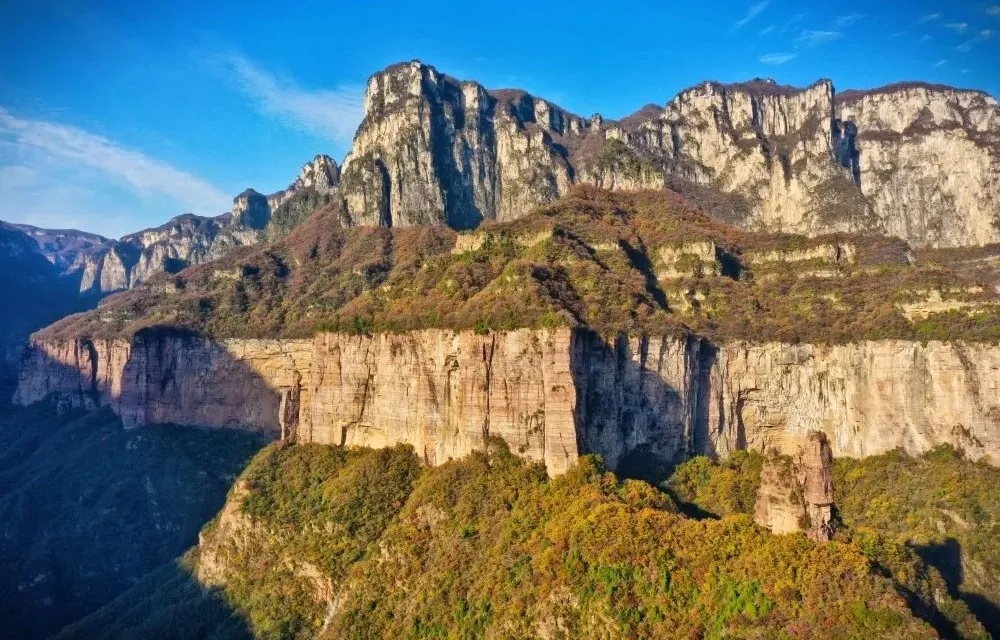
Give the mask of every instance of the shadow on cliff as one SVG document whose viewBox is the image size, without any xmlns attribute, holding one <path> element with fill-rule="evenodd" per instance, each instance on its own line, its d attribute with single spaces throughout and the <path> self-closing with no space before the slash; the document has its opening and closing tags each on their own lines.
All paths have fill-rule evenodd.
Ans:
<svg viewBox="0 0 1000 640">
<path fill-rule="evenodd" d="M 113 394 L 103 386 L 97 374 L 98 344 L 81 344 L 92 366 L 83 370 L 51 358 L 39 349 L 31 349 L 22 365 L 42 368 L 41 380 L 60 379 L 60 386 L 29 406 L 0 404 L 0 628 L 15 634 L 11 637 L 42 638 L 102 607 L 150 572 L 197 544 L 198 532 L 223 506 L 229 488 L 252 455 L 278 434 L 282 395 L 220 345 L 198 334 L 170 329 L 152 329 L 137 335 L 128 360 L 123 366 L 123 394 Z M 117 410 L 122 402 L 137 403 L 139 410 L 131 412 L 148 423 L 133 429 L 125 429 Z M 184 608 L 164 603 L 166 617 L 174 616 L 179 629 L 190 622 Z M 232 620 L 226 625 L 227 635 L 213 637 L 247 637 Z M 206 637 L 195 632 L 190 635 L 123 635 L 122 637 Z M 217 611 L 222 604 L 201 602 L 197 607 Z M 178 394 L 195 387 L 197 398 L 180 398 Z M 234 397 L 215 402 L 216 395 L 232 393 Z M 218 423 L 199 422 L 198 418 L 222 418 Z M 159 406 L 155 411 L 142 405 L 153 400 Z M 183 375 L 195 375 L 182 384 Z"/>
<path fill-rule="evenodd" d="M 965 581 L 962 547 L 955 538 L 949 538 L 944 541 L 912 546 L 925 563 L 937 569 L 945 581 L 950 596 L 963 601 L 994 638 L 1000 638 L 1000 607 L 981 595 L 965 591 L 962 586 Z"/>
<path fill-rule="evenodd" d="M 205 427 L 227 427 L 259 432 L 276 438 L 282 435 L 282 424 L 287 424 L 292 431 L 297 426 L 299 389 L 297 379 L 294 389 L 277 389 L 246 362 L 229 351 L 224 344 L 195 331 L 169 326 L 153 326 L 139 331 L 132 337 L 127 359 L 123 363 L 111 356 L 109 342 L 80 338 L 75 348 L 59 354 L 62 362 L 39 347 L 27 347 L 22 358 L 19 384 L 32 392 L 21 396 L 22 402 L 54 397 L 58 407 L 94 408 L 109 405 L 121 418 L 126 428 L 155 424 L 182 424 Z M 111 384 L 112 377 L 121 381 L 117 388 Z"/>
<path fill-rule="evenodd" d="M 716 455 L 713 441 L 709 436 L 709 414 L 710 374 L 716 355 L 714 347 L 706 341 L 694 338 L 662 344 L 655 354 L 648 338 L 638 338 L 635 350 L 626 336 L 620 335 L 610 341 L 592 332 L 576 331 L 571 348 L 571 368 L 577 390 L 575 419 L 579 452 L 601 455 L 610 469 L 623 476 L 657 482 L 669 476 L 675 466 L 695 454 Z M 667 381 L 661 370 L 670 370 L 670 360 L 678 354 L 665 351 L 684 344 L 683 371 L 675 371 L 673 384 Z"/>
</svg>

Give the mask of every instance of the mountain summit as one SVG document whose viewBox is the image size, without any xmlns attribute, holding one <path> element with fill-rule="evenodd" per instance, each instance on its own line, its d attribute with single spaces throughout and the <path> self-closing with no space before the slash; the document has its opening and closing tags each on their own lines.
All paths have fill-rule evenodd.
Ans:
<svg viewBox="0 0 1000 640">
<path fill-rule="evenodd" d="M 443 221 L 457 229 L 472 228 L 484 220 L 509 220 L 565 194 L 574 183 L 588 183 L 613 189 L 674 187 L 698 201 L 704 186 L 717 192 L 701 202 L 712 214 L 749 229 L 815 234 L 839 231 L 890 233 L 921 247 L 983 244 L 1000 240 L 997 199 L 1000 194 L 1000 108 L 994 98 L 984 93 L 916 83 L 838 94 L 827 79 L 800 90 L 760 79 L 736 85 L 706 82 L 681 92 L 662 109 L 646 107 L 622 121 L 579 117 L 548 101 L 517 90 L 490 91 L 475 82 L 460 81 L 418 61 L 393 65 L 369 78 L 364 101 L 365 115 L 344 165 L 341 193 L 346 224 L 394 226 Z"/>
</svg>

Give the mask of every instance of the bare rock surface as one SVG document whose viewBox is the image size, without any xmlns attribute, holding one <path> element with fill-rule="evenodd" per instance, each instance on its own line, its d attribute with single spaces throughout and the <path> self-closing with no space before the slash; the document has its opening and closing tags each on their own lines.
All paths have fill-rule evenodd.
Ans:
<svg viewBox="0 0 1000 640">
<path fill-rule="evenodd" d="M 695 452 L 723 456 L 742 448 L 797 455 L 814 430 L 822 432 L 832 454 L 861 457 L 899 448 L 915 454 L 947 442 L 975 457 L 1000 461 L 1000 412 L 995 391 L 1000 387 L 1000 349 L 992 345 L 924 344 L 898 341 L 864 342 L 830 347 L 776 344 L 715 346 L 705 340 L 643 337 L 605 339 L 585 330 L 524 330 L 483 334 L 435 330 L 365 336 L 325 333 L 311 340 L 222 340 L 148 332 L 127 340 L 35 341 L 25 357 L 14 402 L 28 404 L 53 395 L 66 404 L 112 406 L 128 427 L 167 422 L 215 426 L 240 426 L 303 442 L 382 447 L 402 442 L 412 444 L 427 463 L 438 464 L 480 447 L 486 435 L 501 435 L 517 453 L 545 463 L 553 475 L 562 472 L 584 453 L 600 453 L 612 469 L 641 475 L 659 470 Z"/>
</svg>

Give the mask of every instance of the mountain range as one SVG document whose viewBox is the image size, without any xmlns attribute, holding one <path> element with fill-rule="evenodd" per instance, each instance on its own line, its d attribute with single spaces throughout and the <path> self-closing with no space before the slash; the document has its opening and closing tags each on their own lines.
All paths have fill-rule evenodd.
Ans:
<svg viewBox="0 0 1000 640">
<path fill-rule="evenodd" d="M 262 434 L 272 440 L 234 484 L 226 504 L 180 563 L 149 574 L 112 604 L 64 631 L 64 637 L 153 637 L 181 624 L 192 635 L 290 637 L 442 637 L 455 628 L 473 637 L 653 637 L 668 627 L 689 629 L 691 636 L 985 637 L 1000 626 L 1000 567 L 991 531 L 999 511 L 989 491 L 1000 449 L 1000 104 L 989 94 L 915 82 L 838 93 L 827 79 L 799 89 L 760 78 L 737 84 L 704 82 L 620 120 L 580 116 L 518 89 L 489 90 L 414 60 L 390 66 L 368 79 L 362 123 L 342 164 L 318 154 L 286 190 L 266 196 L 250 188 L 235 196 L 232 211 L 211 218 L 190 214 L 116 240 L 76 231 L 0 224 L 0 285 L 24 305 L 0 315 L 12 420 L 0 428 L 29 469 L 46 469 L 52 449 L 20 433 L 19 419 L 51 423 L 51 443 L 92 433 L 131 449 L 146 430 L 182 425 Z M 10 593 L 75 593 L 72 621 L 101 604 L 80 598 L 81 576 L 41 569 L 33 545 L 30 564 L 9 553 Z M 895 468 L 912 493 L 874 500 L 863 480 Z M 0 512 L 26 513 L 28 501 L 15 475 L 0 479 Z M 29 628 L 54 633 L 34 613 L 18 619 Z M 145 619 L 140 613 L 151 600 L 168 612 Z M 196 482 L 199 456 L 176 482 Z M 153 523 L 172 522 L 154 509 L 142 517 Z M 587 535 L 605 530 L 610 552 Z M 893 527 L 908 508 L 921 519 Z M 156 525 L 149 545 L 164 551 Z M 140 459 L 128 478 L 146 475 Z"/>
</svg>

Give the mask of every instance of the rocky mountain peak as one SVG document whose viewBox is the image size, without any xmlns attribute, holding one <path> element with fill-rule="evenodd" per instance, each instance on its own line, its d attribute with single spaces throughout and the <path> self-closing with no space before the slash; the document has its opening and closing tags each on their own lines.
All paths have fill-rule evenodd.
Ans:
<svg viewBox="0 0 1000 640">
<path fill-rule="evenodd" d="M 817 235 L 834 232 L 891 233 L 919 246 L 952 246 L 1000 241 L 1000 112 L 995 99 L 985 94 L 916 83 L 906 83 L 838 97 L 832 81 L 824 78 L 803 89 L 780 84 L 770 77 L 739 83 L 704 82 L 680 93 L 663 107 L 651 104 L 618 122 L 596 114 L 587 120 L 519 89 L 488 90 L 474 82 L 460 81 L 416 60 L 395 65 L 370 77 L 365 98 L 366 113 L 345 163 L 339 197 L 345 224 L 395 226 L 441 222 L 462 230 L 489 219 L 508 220 L 566 193 L 572 184 L 589 183 L 612 189 L 674 188 L 704 204 L 713 215 L 749 229 Z M 967 163 L 970 157 L 977 158 L 961 178 L 943 168 Z"/>
<path fill-rule="evenodd" d="M 233 224 L 253 229 L 263 229 L 267 224 L 270 218 L 270 207 L 267 197 L 251 188 L 247 188 L 233 199 L 232 220 Z"/>
<path fill-rule="evenodd" d="M 335 160 L 324 154 L 319 154 L 311 161 L 303 166 L 290 190 L 305 189 L 313 189 L 322 194 L 328 194 L 335 190 L 340 180 L 340 168 Z"/>
</svg>

